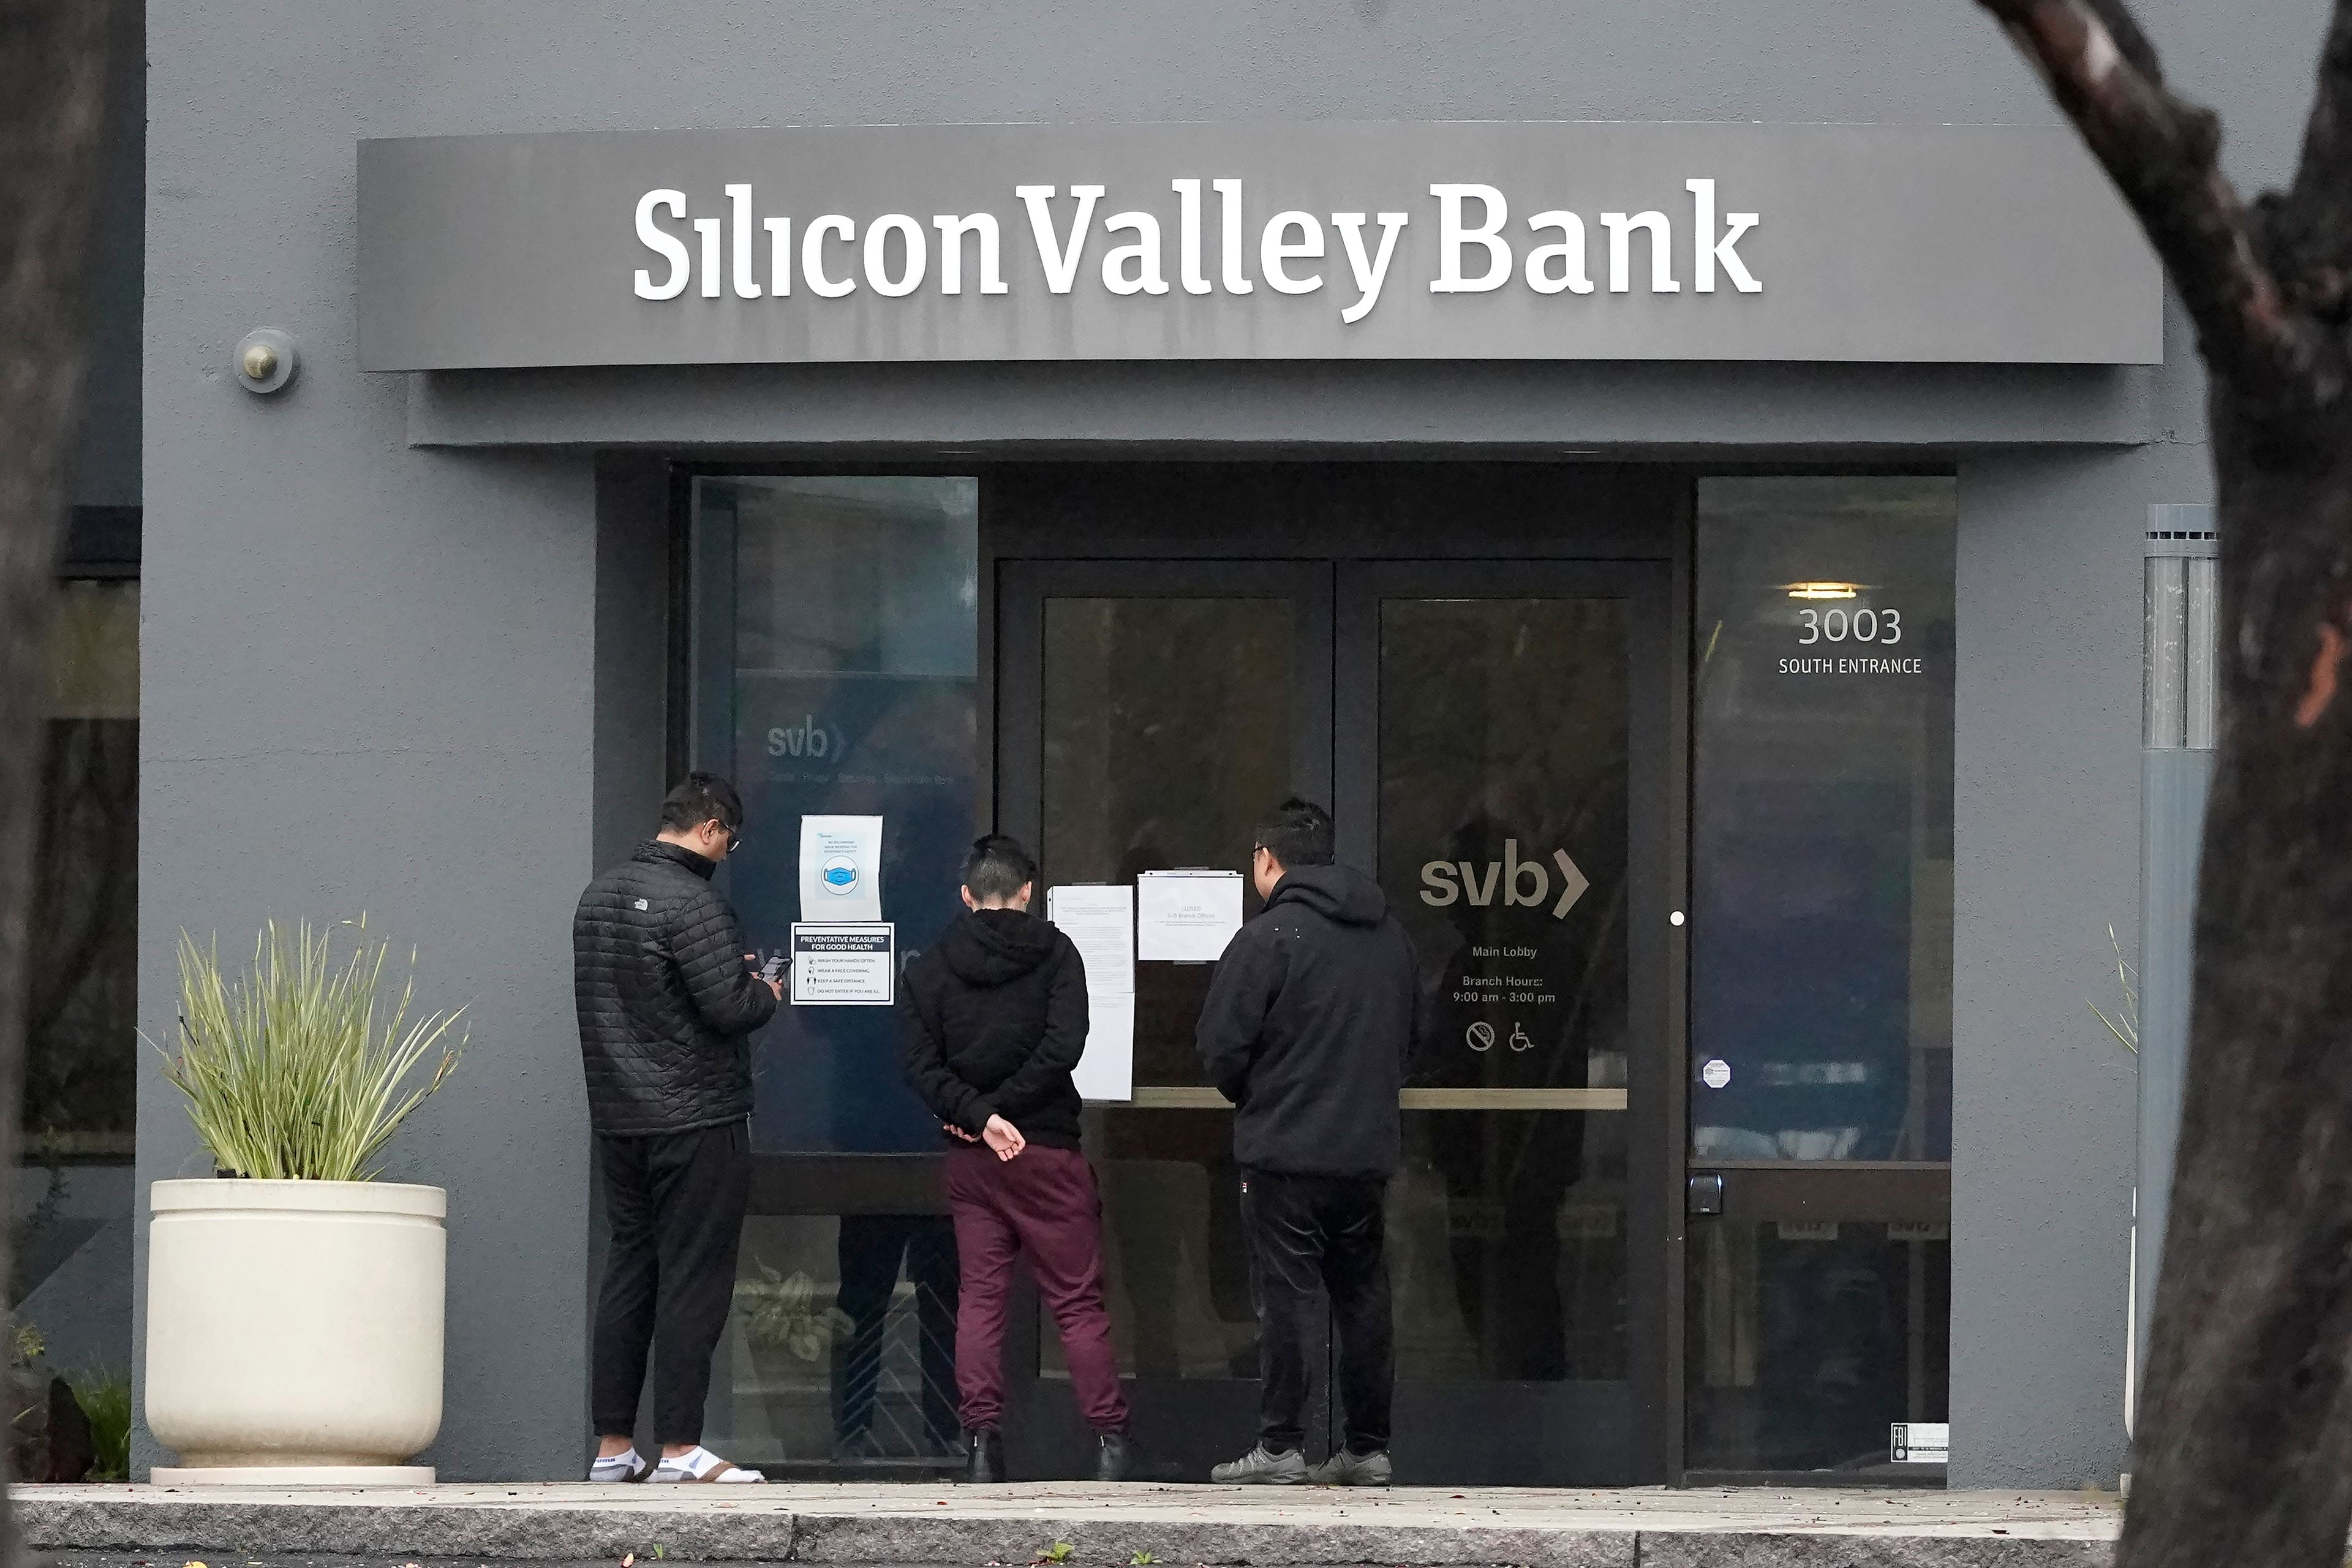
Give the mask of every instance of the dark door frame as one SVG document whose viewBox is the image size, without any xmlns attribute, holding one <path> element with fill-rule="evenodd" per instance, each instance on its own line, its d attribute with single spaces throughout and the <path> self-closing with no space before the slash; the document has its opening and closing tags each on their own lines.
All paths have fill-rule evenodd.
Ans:
<svg viewBox="0 0 2352 1568">
<path fill-rule="evenodd" d="M 1629 1220 L 1664 1257 L 1632 1268 L 1635 1467 L 1643 1481 L 1682 1480 L 1687 1066 L 1685 928 L 1665 921 L 1687 905 L 1689 813 L 1688 701 L 1692 474 L 1682 468 L 1525 464 L 1181 464 L 1055 465 L 1002 472 L 982 487 L 982 574 L 985 744 L 996 762 L 988 792 L 998 828 L 1040 842 L 1042 717 L 1026 699 L 1042 657 L 1042 583 L 1066 594 L 1289 595 L 1317 592 L 1328 616 L 1324 660 L 1348 668 L 1343 580 L 1368 585 L 1418 572 L 1496 597 L 1539 580 L 1614 582 L 1637 594 L 1656 623 L 1650 658 L 1633 658 L 1634 712 L 1661 725 L 1648 784 L 1633 784 L 1634 832 L 1649 837 L 1654 874 L 1628 910 L 1633 927 L 1665 933 L 1636 947 L 1635 997 L 1660 1039 L 1655 1081 L 1630 1110 L 1629 1140 L 1647 1142 L 1655 1156 L 1629 1194 Z M 1058 1474 L 1082 1456 L 1066 1420 L 1067 1391 L 1037 1383 L 1038 1320 L 1034 1291 L 1023 1293 L 1008 1337 L 1010 1413 L 1029 1430 L 1059 1433 L 1035 1464 Z M 1341 853 L 1366 865 L 1371 814 L 1339 797 L 1370 762 L 1365 714 L 1341 719 L 1375 689 L 1335 679 L 1322 776 L 1349 840 Z M 1213 1394 L 1194 1415 L 1233 1427 L 1237 1450 L 1251 1429 L 1244 1409 Z M 1314 741 L 1302 739 L 1299 775 L 1312 788 Z M 1610 563 L 1651 563 L 1646 571 L 1611 570 Z M 1513 1385 L 1487 1385 L 1514 1408 Z"/>
<path fill-rule="evenodd" d="M 1686 641 L 1676 616 L 1675 563 L 1565 559 L 1501 562 L 1362 560 L 1340 563 L 1337 616 L 1335 800 L 1341 860 L 1366 868 L 1379 864 L 1380 605 L 1395 598 L 1623 598 L 1628 607 L 1629 873 L 1627 904 L 1629 1032 L 1653 1048 L 1629 1053 L 1627 1233 L 1629 1402 L 1634 1451 L 1626 1483 L 1656 1485 L 1679 1477 L 1682 1426 L 1674 1381 L 1681 1371 L 1682 1133 L 1678 1115 L 1687 1061 L 1679 990 L 1685 927 L 1669 921 L 1685 905 L 1680 868 L 1688 815 L 1675 705 Z M 1485 1411 L 1506 1425 L 1533 1432 L 1566 1392 L 1546 1384 L 1401 1386 L 1398 1426 L 1402 1436 L 1420 1405 L 1443 1419 Z"/>
</svg>

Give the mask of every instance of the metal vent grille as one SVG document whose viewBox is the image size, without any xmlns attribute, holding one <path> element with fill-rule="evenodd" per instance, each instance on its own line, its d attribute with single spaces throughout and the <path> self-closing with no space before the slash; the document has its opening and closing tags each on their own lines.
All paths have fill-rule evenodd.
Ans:
<svg viewBox="0 0 2352 1568">
<path fill-rule="evenodd" d="M 2144 747 L 2149 750 L 2210 750 L 2215 745 L 2218 727 L 2218 534 L 2211 527 L 2210 507 L 2161 506 L 2153 508 L 2145 550 Z"/>
</svg>

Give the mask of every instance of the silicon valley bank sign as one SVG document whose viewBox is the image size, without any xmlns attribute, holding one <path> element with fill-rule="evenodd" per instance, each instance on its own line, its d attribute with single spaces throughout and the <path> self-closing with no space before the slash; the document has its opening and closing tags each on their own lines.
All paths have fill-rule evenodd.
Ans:
<svg viewBox="0 0 2352 1568">
<path fill-rule="evenodd" d="M 1104 359 L 1549 359 L 2145 363 L 2161 359 L 2160 273 L 2131 218 L 2063 128 L 1440 122 L 1399 124 L 897 127 L 414 138 L 362 142 L 359 160 L 361 365 L 370 370 L 803 362 Z"/>
</svg>

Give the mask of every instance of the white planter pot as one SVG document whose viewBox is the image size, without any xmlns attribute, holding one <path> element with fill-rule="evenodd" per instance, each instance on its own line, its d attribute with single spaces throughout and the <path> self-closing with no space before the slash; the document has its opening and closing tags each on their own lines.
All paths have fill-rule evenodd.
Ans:
<svg viewBox="0 0 2352 1568">
<path fill-rule="evenodd" d="M 398 1184 L 218 1179 L 156 1182 L 152 1190 L 143 1405 L 150 1430 L 181 1457 L 181 1468 L 154 1469 L 157 1484 L 415 1484 L 433 1480 L 432 1468 L 404 1464 L 436 1436 L 442 1416 L 446 1201 L 442 1189 Z"/>
</svg>

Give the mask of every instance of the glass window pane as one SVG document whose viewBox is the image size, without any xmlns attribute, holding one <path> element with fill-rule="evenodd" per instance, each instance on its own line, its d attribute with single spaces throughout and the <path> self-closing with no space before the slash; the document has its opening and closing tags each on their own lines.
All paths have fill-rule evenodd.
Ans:
<svg viewBox="0 0 2352 1568">
<path fill-rule="evenodd" d="M 1132 883 L 1142 871 L 1184 867 L 1244 868 L 1259 816 L 1291 788 L 1296 612 L 1286 599 L 1053 597 L 1045 602 L 1042 875 L 1047 883 Z M 1193 1028 L 1211 971 L 1205 966 L 1150 963 L 1139 967 L 1135 1075 L 1138 1086 L 1204 1086 L 1193 1045 Z M 1249 890 L 1246 913 L 1256 913 L 1256 895 Z"/>
<path fill-rule="evenodd" d="M 1948 1160 L 1950 1150 L 1951 961 L 1955 481 L 1938 478 L 1710 479 L 1699 486 L 1691 959 L 1691 1148 L 1695 1158 L 1832 1161 Z"/>
<path fill-rule="evenodd" d="M 17 1323 L 37 1330 L 47 1345 L 47 1362 L 79 1384 L 126 1383 L 130 1375 L 135 1091 L 139 1047 L 136 1026 L 140 586 L 134 580 L 60 582 L 50 645 L 50 710 L 38 797 L 43 806 L 34 850 L 35 907 L 25 1002 L 26 1050 L 16 1237 L 7 1298 Z"/>
<path fill-rule="evenodd" d="M 1628 626 L 1623 601 L 1594 598 L 1385 600 L 1380 620 L 1379 877 L 1423 963 L 1423 1026 L 1410 1081 L 1414 1089 L 1485 1091 L 1496 1098 L 1479 1108 L 1408 1108 L 1404 1120 L 1406 1162 L 1391 1198 L 1401 1377 L 1441 1381 L 1618 1380 L 1627 1376 L 1626 1134 L 1622 1110 L 1542 1109 L 1514 1098 L 1546 1090 L 1624 1088 L 1628 984 L 1624 903 L 1628 851 Z"/>
<path fill-rule="evenodd" d="M 1948 1226 L 1884 1221 L 1695 1219 L 1690 1224 L 1686 1273 L 1688 1466 L 1698 1470 L 1756 1471 L 1835 1470 L 1884 1477 L 1940 1477 L 1941 1468 L 1890 1464 L 1890 1428 L 1895 1422 L 1948 1422 L 1949 1240 Z"/>
<path fill-rule="evenodd" d="M 700 480 L 696 521 L 697 759 L 731 775 L 745 801 L 746 843 L 724 870 L 749 947 L 765 955 L 786 948 L 798 909 L 799 819 L 807 814 L 879 814 L 885 820 L 880 882 L 884 919 L 895 922 L 901 957 L 925 947 L 961 910 L 956 892 L 962 858 L 977 828 L 977 482 L 970 478 L 818 477 Z M 783 1008 L 754 1041 L 754 1148 L 774 1152 L 933 1152 L 939 1127 L 899 1079 L 892 1009 L 837 1006 Z"/>
<path fill-rule="evenodd" d="M 1088 1112 L 1088 1142 L 1110 1152 L 1102 1163 L 1107 1291 L 1121 1375 L 1155 1379 L 1234 1379 L 1257 1376 L 1257 1328 L 1250 1296 L 1247 1256 L 1238 1201 L 1239 1172 L 1231 1160 L 1231 1115 L 1225 1110 L 1139 1108 L 1100 1108 Z M 1040 1374 L 1066 1379 L 1066 1367 L 1051 1314 L 1040 1308 Z"/>
<path fill-rule="evenodd" d="M 739 1462 L 823 1475 L 848 1470 L 923 1479 L 959 1451 L 952 1355 L 959 1279 L 951 1226 L 945 1215 L 754 1215 L 746 1221 L 732 1314 L 715 1361 L 706 1442 Z"/>
<path fill-rule="evenodd" d="M 1131 882 L 1145 869 L 1245 866 L 1256 821 L 1292 788 L 1297 609 L 1286 598 L 1052 597 L 1045 601 L 1042 874 L 1049 883 Z M 1101 1153 L 1110 1303 L 1123 1372 L 1159 1378 L 1222 1378 L 1255 1376 L 1257 1332 L 1248 1296 L 1229 1112 L 1220 1110 L 1132 1107 L 1090 1110 L 1088 1144 Z M 1212 971 L 1207 965 L 1138 964 L 1134 1080 L 1139 1089 L 1205 1087 L 1192 1034 Z M 1061 1367 L 1059 1343 L 1049 1320 L 1040 1324 L 1040 1370 L 1051 1376 Z"/>
</svg>

